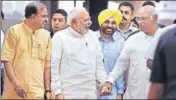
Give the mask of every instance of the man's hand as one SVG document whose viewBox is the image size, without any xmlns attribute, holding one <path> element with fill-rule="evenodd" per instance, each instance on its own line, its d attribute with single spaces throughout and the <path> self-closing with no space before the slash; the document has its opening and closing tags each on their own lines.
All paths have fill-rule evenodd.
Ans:
<svg viewBox="0 0 176 100">
<path fill-rule="evenodd" d="M 153 60 L 149 59 L 148 59 L 146 64 L 149 69 L 152 69 L 153 64 Z"/>
<path fill-rule="evenodd" d="M 50 99 L 55 99 L 55 97 L 53 93 L 51 92 L 47 92 L 45 95 L 47 100 Z"/>
<path fill-rule="evenodd" d="M 22 85 L 18 82 L 13 82 L 12 84 L 15 91 L 18 96 L 22 98 L 26 98 L 27 96 L 27 92 Z"/>
<path fill-rule="evenodd" d="M 3 61 L 6 74 L 7 74 L 7 76 L 11 83 L 14 89 L 14 90 L 18 96 L 22 98 L 26 98 L 27 96 L 27 92 L 26 94 L 27 91 L 25 89 L 20 83 L 17 79 L 15 75 L 14 70 L 12 66 L 12 63 L 7 61 Z"/>
<path fill-rule="evenodd" d="M 123 98 L 121 94 L 118 94 L 116 98 L 118 100 L 122 100 Z"/>
<path fill-rule="evenodd" d="M 113 83 L 107 82 L 103 84 L 100 89 L 100 95 L 103 96 L 107 96 L 111 94 L 112 84 Z"/>
<path fill-rule="evenodd" d="M 61 93 L 57 95 L 56 96 L 56 100 L 63 100 L 64 99 L 64 95 L 65 94 Z"/>
</svg>

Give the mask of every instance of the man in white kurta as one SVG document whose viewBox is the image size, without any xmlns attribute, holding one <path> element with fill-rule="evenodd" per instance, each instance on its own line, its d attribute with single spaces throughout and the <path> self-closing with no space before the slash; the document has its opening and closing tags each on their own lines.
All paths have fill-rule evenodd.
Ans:
<svg viewBox="0 0 176 100">
<path fill-rule="evenodd" d="M 96 99 L 97 97 L 97 93 L 98 91 L 96 87 L 96 80 L 102 83 L 105 81 L 106 77 L 106 73 L 104 67 L 103 60 L 103 56 L 102 56 L 99 43 L 95 33 L 93 31 L 89 30 L 84 34 L 82 34 L 75 30 L 75 27 L 73 28 L 71 23 L 71 26 L 64 30 L 58 32 L 53 36 L 52 43 L 52 56 L 51 65 L 52 87 L 56 96 L 57 99 L 60 94 L 62 94 L 64 99 Z M 87 12 L 86 10 L 86 14 L 88 14 Z"/>
<path fill-rule="evenodd" d="M 146 60 L 147 58 L 146 64 L 149 69 L 152 69 L 154 57 L 156 48 L 160 37 L 163 33 L 162 30 L 164 29 L 158 28 L 157 32 L 156 30 L 155 36 L 152 40 L 148 49 L 148 51 L 145 56 Z"/>
<path fill-rule="evenodd" d="M 109 82 L 114 83 L 115 80 L 119 78 L 128 67 L 129 67 L 129 71 L 128 78 L 127 82 L 128 82 L 126 89 L 126 91 L 123 98 L 126 99 L 146 99 L 148 94 L 148 90 L 150 85 L 149 79 L 150 75 L 150 71 L 146 66 L 146 61 L 145 57 L 144 57 L 148 49 L 150 42 L 152 38 L 153 37 L 149 36 L 142 32 L 139 33 L 134 35 L 130 37 L 125 43 L 120 55 L 117 61 L 116 65 L 113 70 L 110 74 L 108 80 Z"/>
<path fill-rule="evenodd" d="M 127 39 L 127 40 L 125 43 L 120 55 L 112 72 L 110 73 L 106 83 L 109 85 L 105 85 L 107 86 L 111 86 L 110 84 L 115 83 L 113 82 L 117 79 L 118 80 L 119 78 L 124 72 L 128 67 L 129 69 L 129 71 L 126 90 L 123 98 L 126 99 L 147 99 L 148 94 L 150 85 L 150 81 L 149 80 L 151 72 L 149 68 L 146 65 L 147 58 L 146 60 L 145 57 L 145 56 L 152 41 L 156 34 L 158 29 L 157 24 L 155 19 L 154 21 L 155 14 L 154 14 L 151 12 L 156 10 L 155 9 L 150 7 L 142 7 L 137 15 L 138 23 L 139 21 L 140 28 L 142 31 L 134 35 Z M 102 92 L 106 91 L 106 87 L 102 88 Z"/>
<path fill-rule="evenodd" d="M 161 31 L 164 29 L 158 28 L 158 30 L 157 30 L 154 38 L 152 39 L 151 44 L 149 47 L 148 51 L 145 56 L 147 58 L 145 59 L 149 59 L 153 60 L 154 58 L 155 51 L 157 46 L 157 44 L 159 40 L 159 39 L 163 32 Z"/>
</svg>

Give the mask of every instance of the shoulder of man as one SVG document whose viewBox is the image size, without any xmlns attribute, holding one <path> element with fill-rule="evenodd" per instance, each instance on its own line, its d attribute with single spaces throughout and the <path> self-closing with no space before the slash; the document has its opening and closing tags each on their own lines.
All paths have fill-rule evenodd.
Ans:
<svg viewBox="0 0 176 100">
<path fill-rule="evenodd" d="M 158 23 L 158 26 L 161 28 L 167 27 L 165 25 Z"/>
<path fill-rule="evenodd" d="M 143 33 L 140 29 L 134 28 L 132 32 L 129 34 L 125 40 L 127 40 L 131 37 L 137 34 L 139 34 L 142 35 L 139 33 Z M 139 35 L 137 35 L 137 36 L 138 36 Z"/>
<path fill-rule="evenodd" d="M 43 28 L 38 30 L 37 31 L 37 32 L 44 36 L 48 36 L 46 37 L 50 36 L 50 32 L 47 30 Z"/>
<path fill-rule="evenodd" d="M 19 39 L 20 35 L 19 31 L 21 27 L 22 24 L 21 23 L 17 24 L 16 24 L 9 27 L 5 33 L 6 35 L 7 33 L 12 35 L 13 36 L 17 39 Z"/>
<path fill-rule="evenodd" d="M 97 39 L 98 39 L 99 35 L 100 35 L 100 31 L 98 29 L 97 31 L 89 30 L 89 34 L 93 37 Z"/>
<path fill-rule="evenodd" d="M 139 30 L 138 28 L 131 26 L 130 25 L 130 29 L 132 30 L 132 32 Z"/>
<path fill-rule="evenodd" d="M 140 31 L 136 30 L 138 31 L 134 31 L 134 35 L 133 32 L 129 37 L 128 35 L 127 41 L 136 41 L 137 39 L 137 41 L 141 39 L 142 36 L 143 38 L 146 34 L 142 31 L 138 30 Z"/>
<path fill-rule="evenodd" d="M 89 34 L 90 34 L 98 38 L 100 34 L 100 30 L 95 31 L 91 30 L 89 30 Z"/>
<path fill-rule="evenodd" d="M 88 32 L 92 34 L 94 34 L 98 32 L 99 31 L 94 31 L 90 29 L 89 30 Z"/>
<path fill-rule="evenodd" d="M 69 35 L 70 30 L 69 32 L 68 28 L 67 28 L 59 31 L 58 31 L 55 33 L 54 34 L 52 38 L 53 39 L 57 39 L 68 40 L 68 37 L 72 35 Z"/>
<path fill-rule="evenodd" d="M 8 28 L 8 32 L 9 30 L 12 31 L 19 31 L 19 27 L 20 29 L 22 25 L 22 23 L 17 24 L 13 25 Z M 18 34 L 18 32 L 15 33 Z"/>
<path fill-rule="evenodd" d="M 175 30 L 176 26 L 176 24 L 172 24 L 172 25 L 167 26 L 161 29 L 162 32 L 171 31 Z"/>
<path fill-rule="evenodd" d="M 167 26 L 161 30 L 162 34 L 160 38 L 165 41 L 166 40 L 167 42 L 167 38 L 168 39 L 173 36 L 172 35 L 172 34 L 176 34 L 176 30 L 175 32 L 176 28 L 176 24 L 171 25 Z"/>
<path fill-rule="evenodd" d="M 135 34 L 140 32 L 142 30 L 137 29 L 139 30 L 132 31 L 128 36 L 126 39 L 127 39 L 131 36 Z"/>
</svg>

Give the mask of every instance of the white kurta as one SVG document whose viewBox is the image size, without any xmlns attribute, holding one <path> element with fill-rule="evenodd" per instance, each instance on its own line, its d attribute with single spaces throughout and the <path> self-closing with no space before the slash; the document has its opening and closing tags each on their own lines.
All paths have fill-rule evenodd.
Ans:
<svg viewBox="0 0 176 100">
<path fill-rule="evenodd" d="M 141 32 L 132 36 L 126 41 L 119 57 L 113 70 L 110 74 L 107 81 L 113 82 L 121 76 L 125 70 L 129 67 L 128 82 L 125 94 L 124 95 L 124 99 L 147 99 L 150 83 L 149 79 L 150 75 L 150 68 L 149 70 L 146 66 L 146 62 L 145 55 L 148 49 L 150 42 L 151 41 L 153 37 L 149 36 L 142 32 Z"/>
<path fill-rule="evenodd" d="M 152 40 L 150 45 L 148 49 L 148 51 L 145 56 L 146 59 L 150 59 L 153 60 L 154 58 L 156 48 L 160 37 L 163 33 L 162 34 L 162 29 L 160 28 L 159 27 L 155 34 L 154 38 Z"/>
<path fill-rule="evenodd" d="M 1 51 L 2 49 L 4 38 L 4 34 L 2 30 L 1 31 Z"/>
<path fill-rule="evenodd" d="M 1 31 L 1 52 L 2 50 L 4 39 L 4 34 L 2 30 Z M 0 65 L 2 69 L 4 67 L 5 66 L 1 63 Z M 1 54 L 1 53 L 0 52 L 0 54 Z M 2 73 L 2 72 L 1 71 L 1 73 Z M 2 76 L 1 77 L 2 79 Z M 2 84 L 2 83 L 1 82 L 1 84 Z M 2 87 L 1 86 L 1 88 L 2 88 Z"/>
<path fill-rule="evenodd" d="M 89 31 L 86 35 L 82 36 L 71 28 L 70 27 L 66 29 L 58 32 L 54 35 L 54 36 L 52 40 L 52 49 L 51 70 L 51 78 L 52 80 L 51 85 L 56 95 L 60 93 L 64 93 L 65 99 L 96 99 L 97 95 L 96 80 L 102 83 L 104 82 L 107 76 L 105 71 L 103 62 L 103 58 L 98 40 L 95 34 L 91 31 Z"/>
</svg>

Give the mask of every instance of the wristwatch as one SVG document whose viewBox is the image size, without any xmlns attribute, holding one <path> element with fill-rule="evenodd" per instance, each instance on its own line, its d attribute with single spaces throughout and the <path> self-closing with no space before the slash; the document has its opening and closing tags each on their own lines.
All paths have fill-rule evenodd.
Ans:
<svg viewBox="0 0 176 100">
<path fill-rule="evenodd" d="M 48 92 L 52 93 L 51 92 L 51 90 L 45 90 L 45 94 Z"/>
<path fill-rule="evenodd" d="M 46 95 L 48 92 L 51 93 L 51 90 L 45 90 L 44 95 L 44 100 L 48 100 L 47 99 Z"/>
<path fill-rule="evenodd" d="M 112 85 L 112 83 L 108 81 L 104 82 L 111 85 Z"/>
</svg>

